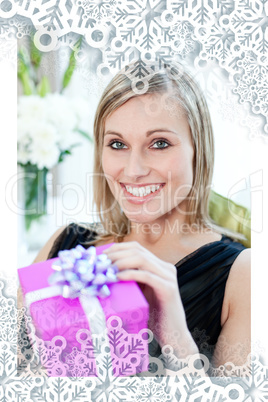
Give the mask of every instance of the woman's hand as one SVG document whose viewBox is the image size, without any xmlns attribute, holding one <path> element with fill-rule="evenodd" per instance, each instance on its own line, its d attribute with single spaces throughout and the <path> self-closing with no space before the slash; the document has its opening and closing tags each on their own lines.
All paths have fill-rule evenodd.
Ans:
<svg viewBox="0 0 268 402">
<path fill-rule="evenodd" d="M 118 279 L 124 281 L 133 280 L 139 283 L 142 291 L 150 306 L 150 313 L 149 328 L 153 331 L 155 336 L 161 347 L 167 344 L 171 345 L 177 353 L 178 357 L 185 357 L 190 354 L 198 353 L 198 350 L 193 340 L 187 327 L 184 309 L 182 304 L 177 281 L 177 272 L 175 267 L 170 263 L 163 261 L 143 247 L 139 243 L 135 242 L 118 243 L 103 251 L 112 261 L 118 267 L 119 271 L 117 275 Z"/>
</svg>

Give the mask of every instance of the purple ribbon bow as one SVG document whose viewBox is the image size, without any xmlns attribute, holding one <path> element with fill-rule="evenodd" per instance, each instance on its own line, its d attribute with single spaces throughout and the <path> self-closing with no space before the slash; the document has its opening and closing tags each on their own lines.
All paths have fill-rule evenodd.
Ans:
<svg viewBox="0 0 268 402">
<path fill-rule="evenodd" d="M 105 297 L 110 296 L 110 291 L 107 284 L 117 282 L 116 274 L 118 269 L 105 254 L 96 255 L 96 249 L 93 245 L 87 249 L 80 245 L 77 245 L 76 247 L 70 250 L 63 250 L 58 253 L 59 260 L 56 261 L 51 267 L 56 271 L 48 278 L 50 285 L 56 285 L 62 287 L 62 296 L 65 298 L 75 298 L 83 295 Z"/>
</svg>

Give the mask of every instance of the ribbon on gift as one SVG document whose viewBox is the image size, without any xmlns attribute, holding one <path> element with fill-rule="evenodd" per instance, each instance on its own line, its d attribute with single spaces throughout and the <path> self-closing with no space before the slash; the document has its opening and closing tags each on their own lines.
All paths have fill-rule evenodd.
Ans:
<svg viewBox="0 0 268 402">
<path fill-rule="evenodd" d="M 57 285 L 62 287 L 62 296 L 65 298 L 75 298 L 83 295 L 105 297 L 109 296 L 110 292 L 107 284 L 112 283 L 117 281 L 116 274 L 118 270 L 116 266 L 111 264 L 111 260 L 104 254 L 97 256 L 96 253 L 96 248 L 92 246 L 87 250 L 83 246 L 79 245 L 72 249 L 60 251 L 58 255 L 59 259 L 51 267 L 56 271 L 49 277 L 49 283 L 52 285 Z"/>
<path fill-rule="evenodd" d="M 52 265 L 53 272 L 48 279 L 50 286 L 45 288 L 30 292 L 25 295 L 25 304 L 29 307 L 32 303 L 56 296 L 61 296 L 72 299 L 78 297 L 82 307 L 89 322 L 91 332 L 95 334 L 102 333 L 106 327 L 106 320 L 100 303 L 97 297 L 105 298 L 110 295 L 110 291 L 107 285 L 118 281 L 116 275 L 118 269 L 105 254 L 96 255 L 96 249 L 93 245 L 87 249 L 80 245 L 70 250 L 63 250 L 58 253 L 58 258 Z"/>
</svg>

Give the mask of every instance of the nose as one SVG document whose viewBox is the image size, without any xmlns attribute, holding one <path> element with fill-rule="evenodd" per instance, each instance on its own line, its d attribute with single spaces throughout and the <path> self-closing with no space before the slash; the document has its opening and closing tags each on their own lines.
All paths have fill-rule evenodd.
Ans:
<svg viewBox="0 0 268 402">
<path fill-rule="evenodd" d="M 148 175 L 150 171 L 150 167 L 148 166 L 148 162 L 146 159 L 146 155 L 143 155 L 140 151 L 132 150 L 129 154 L 129 158 L 127 159 L 124 171 L 125 176 L 130 178 L 132 179 L 136 179 L 139 177 L 146 176 Z"/>
</svg>

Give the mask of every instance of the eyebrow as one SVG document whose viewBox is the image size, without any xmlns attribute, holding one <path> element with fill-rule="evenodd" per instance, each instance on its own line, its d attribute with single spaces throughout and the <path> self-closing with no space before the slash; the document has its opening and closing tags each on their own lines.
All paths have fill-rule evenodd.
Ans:
<svg viewBox="0 0 268 402">
<path fill-rule="evenodd" d="M 159 128 L 159 129 L 148 130 L 146 133 L 146 137 L 147 137 L 157 132 L 164 132 L 171 133 L 177 135 L 177 133 L 171 130 L 163 128 Z M 109 130 L 105 132 L 104 136 L 109 134 L 114 135 L 116 135 L 123 139 L 123 135 L 117 132 L 110 130 Z"/>
</svg>

